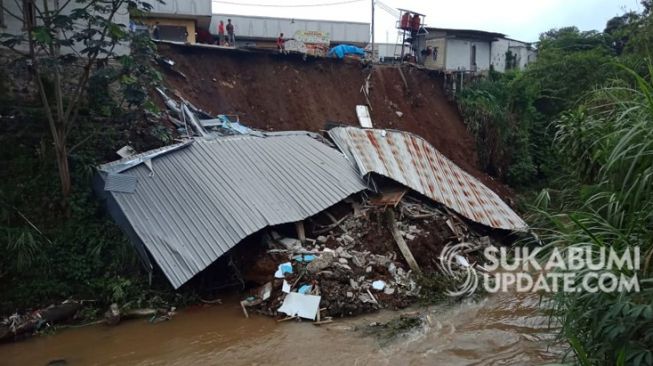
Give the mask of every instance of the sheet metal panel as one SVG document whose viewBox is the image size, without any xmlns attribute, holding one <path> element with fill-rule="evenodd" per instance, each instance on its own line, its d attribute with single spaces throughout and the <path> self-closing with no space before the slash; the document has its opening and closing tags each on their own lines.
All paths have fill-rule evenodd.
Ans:
<svg viewBox="0 0 653 366">
<path fill-rule="evenodd" d="M 109 191 L 128 193 L 132 193 L 136 190 L 137 178 L 133 176 L 125 174 L 108 174 L 106 178 L 105 183 L 104 190 Z"/>
<path fill-rule="evenodd" d="M 110 192 L 135 232 L 176 289 L 246 237 L 267 226 L 299 221 L 318 213 L 354 193 L 364 190 L 365 186 L 355 170 L 340 152 L 305 133 L 269 135 L 265 137 L 245 136 L 233 136 L 214 139 L 196 139 L 194 143 L 158 156 L 152 159 L 152 171 L 143 164 L 133 166 L 123 173 L 135 176 L 138 181 L 136 189 L 133 193 Z M 107 164 L 107 169 L 126 164 Z"/>
<path fill-rule="evenodd" d="M 464 171 L 448 159 L 422 138 L 407 132 L 375 129 L 362 129 L 354 127 L 338 127 L 330 130 L 329 135 L 337 145 L 357 167 L 362 177 L 373 172 L 390 178 L 452 209 L 470 220 L 495 228 L 522 231 L 527 229 L 527 224 L 496 194 L 475 178 Z"/>
</svg>

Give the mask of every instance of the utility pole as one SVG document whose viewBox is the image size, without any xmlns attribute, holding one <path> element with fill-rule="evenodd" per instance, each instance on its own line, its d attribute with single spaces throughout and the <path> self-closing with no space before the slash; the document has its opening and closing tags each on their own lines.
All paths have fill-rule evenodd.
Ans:
<svg viewBox="0 0 653 366">
<path fill-rule="evenodd" d="M 371 0 L 371 44 L 372 62 L 374 62 L 375 56 L 375 51 L 374 53 L 375 47 L 375 34 L 374 30 L 375 26 L 375 0 Z"/>
</svg>

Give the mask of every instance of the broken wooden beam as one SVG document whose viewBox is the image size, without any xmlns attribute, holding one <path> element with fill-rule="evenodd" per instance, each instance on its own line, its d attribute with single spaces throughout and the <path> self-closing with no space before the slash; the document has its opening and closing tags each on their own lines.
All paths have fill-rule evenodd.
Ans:
<svg viewBox="0 0 653 366">
<path fill-rule="evenodd" d="M 299 221 L 295 223 L 298 239 L 303 243 L 307 242 L 306 241 L 306 238 L 304 225 L 303 221 Z"/>
<path fill-rule="evenodd" d="M 411 269 L 417 273 L 422 273 L 412 253 L 397 228 L 394 211 L 393 209 L 387 209 L 385 212 L 389 227 L 394 238 L 400 250 L 406 261 Z"/>
</svg>

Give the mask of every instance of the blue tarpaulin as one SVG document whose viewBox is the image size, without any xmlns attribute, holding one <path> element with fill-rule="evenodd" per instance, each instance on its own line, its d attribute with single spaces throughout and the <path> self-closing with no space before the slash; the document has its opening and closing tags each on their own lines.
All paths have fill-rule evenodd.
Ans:
<svg viewBox="0 0 653 366">
<path fill-rule="evenodd" d="M 330 49 L 327 55 L 329 57 L 336 57 L 342 59 L 349 54 L 357 55 L 365 58 L 365 51 L 361 48 L 351 45 L 342 44 L 344 45 L 339 45 L 334 47 Z"/>
</svg>

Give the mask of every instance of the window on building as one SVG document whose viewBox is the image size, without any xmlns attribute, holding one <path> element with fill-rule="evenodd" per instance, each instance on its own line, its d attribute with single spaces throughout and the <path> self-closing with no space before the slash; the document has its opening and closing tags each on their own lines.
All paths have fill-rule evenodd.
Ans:
<svg viewBox="0 0 653 366">
<path fill-rule="evenodd" d="M 23 0 L 23 28 L 28 29 L 35 25 L 36 13 L 35 6 L 33 0 Z"/>
</svg>

